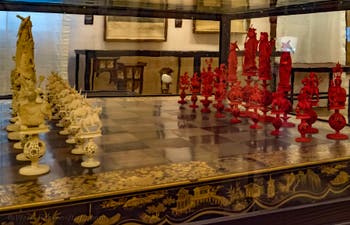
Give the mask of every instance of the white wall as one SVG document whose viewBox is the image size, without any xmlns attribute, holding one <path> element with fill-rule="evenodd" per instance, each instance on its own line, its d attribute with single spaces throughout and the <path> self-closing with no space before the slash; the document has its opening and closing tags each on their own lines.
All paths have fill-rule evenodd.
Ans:
<svg viewBox="0 0 350 225">
<path fill-rule="evenodd" d="M 282 16 L 278 18 L 277 29 L 277 37 L 288 36 L 292 36 L 297 38 L 296 52 L 291 56 L 294 63 L 326 63 L 328 62 L 345 64 L 346 51 L 345 48 L 346 26 L 345 11 L 340 11 L 338 12 L 333 12 L 309 14 L 302 15 Z M 280 46 L 276 47 L 280 49 Z"/>
<path fill-rule="evenodd" d="M 64 25 L 68 25 L 62 19 L 64 15 L 60 14 L 28 13 L 28 12 L 0 12 L 0 80 L 1 78 L 0 87 L 0 95 L 6 95 L 11 93 L 10 86 L 10 74 L 14 67 L 14 62 L 12 58 L 15 54 L 18 28 L 21 21 L 16 15 L 20 15 L 23 17 L 31 16 L 31 20 L 33 25 L 32 30 L 34 41 L 34 51 L 37 76 L 42 75 L 47 75 L 52 71 L 58 71 L 63 77 L 67 77 L 68 55 L 68 40 L 64 32 L 62 32 Z"/>
</svg>

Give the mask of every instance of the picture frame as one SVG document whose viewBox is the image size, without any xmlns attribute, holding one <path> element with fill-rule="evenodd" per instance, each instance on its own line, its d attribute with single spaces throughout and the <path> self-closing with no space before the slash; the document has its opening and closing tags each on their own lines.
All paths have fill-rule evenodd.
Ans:
<svg viewBox="0 0 350 225">
<path fill-rule="evenodd" d="M 118 16 L 105 16 L 105 31 L 104 37 L 106 41 L 166 41 L 167 35 L 167 20 L 164 18 L 156 18 L 140 17 Z"/>
<path fill-rule="evenodd" d="M 218 33 L 220 30 L 220 22 L 218 21 L 204 20 L 194 20 L 193 23 L 193 29 L 194 33 Z M 238 20 L 231 20 L 231 33 L 246 33 L 249 26 L 248 23 L 249 22 L 245 19 L 242 19 Z"/>
<path fill-rule="evenodd" d="M 223 9 L 230 9 L 235 10 L 239 9 L 240 10 L 247 9 L 249 5 L 249 0 L 196 0 L 197 5 L 198 9 L 203 10 L 208 10 L 219 11 Z M 218 33 L 220 30 L 220 21 L 204 20 L 193 20 L 193 33 Z M 231 33 L 246 33 L 248 29 L 250 20 L 242 19 L 238 19 L 236 20 L 231 20 Z"/>
</svg>

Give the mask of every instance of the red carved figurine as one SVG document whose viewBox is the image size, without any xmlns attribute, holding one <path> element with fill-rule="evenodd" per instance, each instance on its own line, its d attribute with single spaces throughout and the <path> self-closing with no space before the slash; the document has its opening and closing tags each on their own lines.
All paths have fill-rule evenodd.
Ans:
<svg viewBox="0 0 350 225">
<path fill-rule="evenodd" d="M 245 51 L 244 49 L 243 69 L 243 75 L 250 76 L 255 76 L 257 71 L 257 68 L 255 59 L 257 51 L 258 43 L 259 43 L 257 39 L 256 29 L 252 27 L 251 26 L 248 30 L 246 38 L 244 45 Z"/>
<path fill-rule="evenodd" d="M 225 110 L 225 106 L 223 103 L 224 98 L 225 100 L 226 94 L 226 76 L 227 72 L 226 67 L 224 64 L 221 64 L 220 67 L 215 69 L 215 75 L 216 79 L 215 86 L 215 98 L 216 102 L 215 107 L 217 110 L 216 114 L 215 115 L 216 118 L 224 118 L 225 116 L 225 114 L 223 112 L 224 108 Z"/>
<path fill-rule="evenodd" d="M 236 42 L 230 43 L 230 50 L 228 60 L 228 75 L 227 79 L 228 83 L 231 83 L 236 81 L 237 79 L 237 66 L 238 64 L 236 50 L 237 49 L 239 50 L 237 43 L 237 40 Z"/>
<path fill-rule="evenodd" d="M 201 85 L 200 80 L 197 73 L 194 73 L 193 77 L 191 79 L 191 84 L 190 89 L 192 94 L 191 96 L 191 100 L 192 104 L 188 107 L 192 107 L 190 108 L 194 109 L 198 108 L 198 105 L 196 103 L 198 99 L 197 95 L 201 92 L 200 91 Z"/>
<path fill-rule="evenodd" d="M 280 59 L 279 72 L 279 82 L 278 86 L 283 90 L 287 92 L 289 92 L 291 88 L 290 83 L 291 70 L 292 66 L 291 52 L 289 51 L 282 51 Z M 286 43 L 282 43 L 282 49 L 292 49 L 289 43 L 291 42 L 289 41 Z"/>
<path fill-rule="evenodd" d="M 203 70 L 201 74 L 202 88 L 202 96 L 204 96 L 204 99 L 201 100 L 202 105 L 203 103 L 203 107 L 201 110 L 202 113 L 209 113 L 212 111 L 209 109 L 209 105 L 213 102 L 208 98 L 212 96 L 213 89 L 214 71 L 213 73 L 211 64 L 213 60 L 211 59 L 209 60 L 205 60 L 205 61 L 207 64 L 207 69 L 206 71 L 203 67 Z"/>
<path fill-rule="evenodd" d="M 179 107 L 181 107 L 188 102 L 185 99 L 186 95 L 186 91 L 189 87 L 190 83 L 189 81 L 189 77 L 187 72 L 186 72 L 181 76 L 180 77 L 180 90 L 181 90 L 180 94 L 180 98 L 181 98 L 178 102 L 181 106 Z"/>
<path fill-rule="evenodd" d="M 259 79 L 262 80 L 271 80 L 271 61 L 270 59 L 272 51 L 272 46 L 274 43 L 273 39 L 272 41 L 269 41 L 268 38 L 268 33 L 266 32 L 261 32 L 260 36 L 259 45 L 259 67 L 258 71 Z"/>
<path fill-rule="evenodd" d="M 290 103 L 285 97 L 283 90 L 279 89 L 278 88 L 277 92 L 273 93 L 273 98 L 271 106 L 271 114 L 273 114 L 276 116 L 275 117 L 272 121 L 272 123 L 275 129 L 271 133 L 271 135 L 278 136 L 279 136 L 280 132 L 279 130 L 283 123 L 281 117 L 280 119 L 280 115 L 284 113 L 286 109 L 290 107 Z"/>
<path fill-rule="evenodd" d="M 259 88 L 258 82 L 257 84 L 256 82 L 254 86 L 252 89 L 252 93 L 249 99 L 249 104 L 248 108 L 251 109 L 253 109 L 253 113 L 252 111 L 249 116 L 252 120 L 255 123 L 249 127 L 253 129 L 258 129 L 262 128 L 262 127 L 258 125 L 259 120 L 259 116 L 258 111 L 261 107 L 262 105 L 262 98 L 263 100 L 262 92 Z"/>
<path fill-rule="evenodd" d="M 229 121 L 234 124 L 236 123 L 240 123 L 242 121 L 237 118 L 241 115 L 240 114 L 239 106 L 242 102 L 242 89 L 240 85 L 241 82 L 237 80 L 233 83 L 232 84 L 230 90 L 227 95 L 227 97 L 230 102 L 231 111 L 233 118 Z"/>
<path fill-rule="evenodd" d="M 344 140 L 348 139 L 348 135 L 347 135 L 340 133 L 340 130 L 344 128 L 346 124 L 346 122 L 345 118 L 340 112 L 340 110 L 345 108 L 346 96 L 346 91 L 345 89 L 341 87 L 342 79 L 341 80 L 341 75 L 343 71 L 339 63 L 338 63 L 334 69 L 333 67 L 333 79 L 329 88 L 328 94 L 329 101 L 329 105 L 330 109 L 334 110 L 334 112 L 329 118 L 329 126 L 337 132 L 331 134 L 327 134 L 327 138 L 337 140 Z"/>
</svg>

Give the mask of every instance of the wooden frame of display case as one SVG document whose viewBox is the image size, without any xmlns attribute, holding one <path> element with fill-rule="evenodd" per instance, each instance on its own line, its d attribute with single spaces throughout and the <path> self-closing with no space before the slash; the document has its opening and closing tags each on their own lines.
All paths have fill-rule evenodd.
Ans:
<svg viewBox="0 0 350 225">
<path fill-rule="evenodd" d="M 167 35 L 167 19 L 161 18 L 151 18 L 137 17 L 105 16 L 105 40 L 108 41 L 166 41 Z"/>
<path fill-rule="evenodd" d="M 206 195 L 207 198 L 184 198 L 179 200 L 190 200 L 181 202 L 177 206 L 194 199 L 201 203 L 209 202 L 208 207 L 198 208 L 199 213 L 193 215 L 194 220 L 207 219 L 211 217 L 218 217 L 207 223 L 216 224 L 229 221 L 241 224 L 253 224 L 257 223 L 280 224 L 281 218 L 285 224 L 332 224 L 350 221 L 350 215 L 348 211 L 350 204 L 349 191 L 350 183 L 348 179 L 350 172 L 350 162 L 348 157 L 330 162 L 315 162 L 310 165 L 300 165 L 296 168 L 280 168 L 275 171 L 268 170 L 246 174 L 236 174 L 231 177 L 224 176 L 219 179 L 211 180 L 206 179 L 200 180 L 190 179 L 183 183 L 176 183 L 171 186 L 156 186 L 151 191 L 149 186 L 142 190 L 134 191 L 129 189 L 126 193 L 114 192 L 109 192 L 103 196 L 93 195 L 88 199 L 80 196 L 76 199 L 64 198 L 50 202 L 5 209 L 0 213 L 1 222 L 7 223 L 7 218 L 13 218 L 23 222 L 31 215 L 54 215 L 59 208 L 63 212 L 59 217 L 66 218 L 83 218 L 88 220 L 92 210 L 108 219 L 112 219 L 121 212 L 128 217 L 140 215 L 148 209 L 142 203 L 155 199 L 158 204 L 164 199 L 168 203 L 172 201 L 168 197 L 175 199 L 181 196 L 194 196 L 198 190 L 211 190 L 210 194 Z M 126 5 L 108 5 L 107 1 L 89 1 L 89 4 L 79 0 L 69 3 L 69 0 L 59 4 L 55 1 L 17 1 L 5 0 L 0 2 L 0 10 L 85 14 L 92 15 L 111 15 L 168 18 L 201 19 L 220 21 L 220 40 L 219 51 L 220 63 L 224 63 L 228 55 L 228 45 L 230 41 L 230 20 L 235 19 L 298 14 L 350 9 L 350 1 L 336 1 L 332 0 L 314 1 L 298 4 L 277 6 L 272 4 L 270 7 L 258 9 L 248 9 L 243 12 L 231 12 L 222 6 L 220 10 L 196 11 L 195 7 L 183 8 L 170 7 L 166 5 L 157 8 L 136 6 L 124 1 Z M 247 210 L 239 211 L 242 206 L 241 201 L 234 205 L 225 205 L 222 197 L 229 198 L 230 190 L 234 188 L 236 183 L 240 183 L 249 190 L 246 198 L 239 197 L 231 200 L 241 200 L 245 203 L 253 203 L 252 207 Z M 181 212 L 175 206 L 163 212 L 161 218 L 168 219 L 170 214 L 175 216 L 177 221 L 181 223 L 190 221 L 184 208 L 186 217 L 180 218 Z M 18 194 L 25 198 L 34 190 L 41 190 L 42 186 L 39 182 L 38 187 L 32 188 L 33 184 L 29 184 L 29 191 L 24 191 L 23 185 L 19 184 L 18 191 L 14 185 L 11 194 Z M 320 181 L 315 185 L 297 189 L 288 185 L 291 175 L 296 175 L 299 180 L 298 186 L 306 182 Z M 97 189 L 90 180 L 94 178 L 91 174 L 85 174 L 75 187 L 79 187 L 83 184 L 85 188 Z M 270 197 L 263 196 L 260 187 L 264 187 Z M 277 183 L 279 188 L 273 189 L 267 187 L 272 183 Z M 133 203 L 127 208 L 120 204 L 127 201 Z M 218 215 L 213 215 L 213 205 L 218 207 Z M 238 211 L 231 214 L 226 213 L 237 209 Z M 215 192 L 224 187 L 226 191 Z M 62 193 L 62 189 L 58 189 L 56 193 Z M 320 179 L 311 179 L 318 175 Z M 91 61 L 86 63 L 91 67 Z M 309 177 L 303 177 L 299 175 L 308 175 Z M 223 168 L 217 168 L 219 172 Z M 272 201 L 282 201 L 277 203 Z M 205 215 L 206 210 L 209 214 Z"/>
</svg>

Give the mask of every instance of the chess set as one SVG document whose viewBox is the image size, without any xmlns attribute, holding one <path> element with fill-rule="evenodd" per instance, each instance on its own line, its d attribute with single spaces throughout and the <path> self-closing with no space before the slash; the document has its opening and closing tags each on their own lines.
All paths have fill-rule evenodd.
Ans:
<svg viewBox="0 0 350 225">
<path fill-rule="evenodd" d="M 237 76 L 237 71 L 238 65 L 236 50 L 239 49 L 236 41 L 230 44 L 230 50 L 227 65 L 221 64 L 218 68 L 212 69 L 212 60 L 206 60 L 206 64 L 199 76 L 196 72 L 191 78 L 186 71 L 180 78 L 180 108 L 183 108 L 187 102 L 186 98 L 188 89 L 191 95 L 189 107 L 195 110 L 200 106 L 197 103 L 199 94 L 201 94 L 202 113 L 210 113 L 210 103 L 216 109 L 215 118 L 223 118 L 226 116 L 223 111 L 231 112 L 232 116 L 230 123 L 235 124 L 242 122 L 239 118 L 249 118 L 252 122 L 250 129 L 260 129 L 263 127 L 258 123 L 271 123 L 275 129 L 269 134 L 279 137 L 281 127 L 295 127 L 294 123 L 287 121 L 290 117 L 288 114 L 293 110 L 292 105 L 288 99 L 289 94 L 291 89 L 290 78 L 292 66 L 292 59 L 291 54 L 295 51 L 295 47 L 291 44 L 291 40 L 282 41 L 278 78 L 278 85 L 276 91 L 272 92 L 269 87 L 272 79 L 271 72 L 271 54 L 276 42 L 273 39 L 269 40 L 268 33 L 261 32 L 259 41 L 257 37 L 256 29 L 249 27 L 244 45 L 243 70 L 241 75 L 245 82 L 244 85 Z M 295 109 L 296 117 L 300 122 L 297 126 L 300 136 L 295 138 L 295 142 L 311 142 L 311 136 L 306 134 L 314 134 L 320 132 L 313 125 L 319 117 L 314 109 L 318 105 L 319 99 L 319 80 L 316 72 L 310 72 L 310 74 L 302 79 L 302 86 L 297 98 L 298 102 Z M 329 126 L 336 132 L 327 134 L 326 137 L 333 140 L 347 140 L 349 136 L 340 132 L 346 125 L 346 118 L 341 114 L 341 110 L 345 108 L 346 98 L 346 90 L 341 86 L 342 80 L 341 76 L 343 71 L 340 64 L 338 62 L 333 69 L 333 76 L 328 91 L 329 109 L 334 111 L 330 116 L 328 120 Z M 225 108 L 224 102 L 228 102 L 229 107 Z M 213 93 L 215 101 L 211 100 Z M 256 59 L 258 52 L 258 61 Z"/>
</svg>

